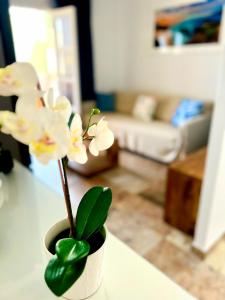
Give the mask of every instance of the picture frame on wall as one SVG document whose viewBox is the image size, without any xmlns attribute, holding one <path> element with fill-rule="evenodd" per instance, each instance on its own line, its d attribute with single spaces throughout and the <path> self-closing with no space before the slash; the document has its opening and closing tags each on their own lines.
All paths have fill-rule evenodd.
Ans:
<svg viewBox="0 0 225 300">
<path fill-rule="evenodd" d="M 224 21 L 224 10 L 225 0 L 190 1 L 185 2 L 181 2 L 181 4 L 172 2 L 155 9 L 154 20 L 154 33 L 153 48 L 157 50 L 179 49 L 198 48 L 217 48 L 223 46 L 225 40 Z"/>
</svg>

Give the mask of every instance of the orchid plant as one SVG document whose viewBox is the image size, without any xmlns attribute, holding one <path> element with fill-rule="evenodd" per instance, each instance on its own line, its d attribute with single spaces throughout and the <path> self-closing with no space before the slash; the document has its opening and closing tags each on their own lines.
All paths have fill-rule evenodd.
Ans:
<svg viewBox="0 0 225 300">
<path fill-rule="evenodd" d="M 29 152 L 37 158 L 41 163 L 46 164 L 51 160 L 58 160 L 58 163 L 69 223 L 69 236 L 58 241 L 55 248 L 55 254 L 48 264 L 45 273 L 45 281 L 54 294 L 61 296 L 79 277 L 83 272 L 90 249 L 90 240 L 94 235 L 102 230 L 105 221 L 111 204 L 112 196 L 110 189 L 101 187 L 94 187 L 87 192 L 82 199 L 78 208 L 76 218 L 76 224 L 74 221 L 70 198 L 66 172 L 66 165 L 68 160 L 82 164 L 86 163 L 88 159 L 87 150 L 87 144 L 91 154 L 95 156 L 99 156 L 99 152 L 107 149 L 112 146 L 114 139 L 113 132 L 109 129 L 107 121 L 103 118 L 97 123 L 92 123 L 92 117 L 100 113 L 99 109 L 95 108 L 91 110 L 88 124 L 85 130 L 83 130 L 81 118 L 79 114 L 72 112 L 72 108 L 70 102 L 66 97 L 62 96 L 55 98 L 51 89 L 46 93 L 41 91 L 37 74 L 31 64 L 27 63 L 14 63 L 6 67 L 0 69 L 0 95 L 5 96 L 10 96 L 14 95 L 18 97 L 15 108 L 15 112 L 5 111 L 0 111 L 0 131 L 6 134 L 10 134 L 15 139 L 29 147 Z"/>
</svg>

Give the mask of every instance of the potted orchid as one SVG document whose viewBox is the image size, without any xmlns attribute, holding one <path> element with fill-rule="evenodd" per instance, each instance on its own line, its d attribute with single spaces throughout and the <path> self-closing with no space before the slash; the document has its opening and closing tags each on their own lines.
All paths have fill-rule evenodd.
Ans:
<svg viewBox="0 0 225 300">
<path fill-rule="evenodd" d="M 47 285 L 54 294 L 58 296 L 64 295 L 68 299 L 84 299 L 94 293 L 100 285 L 102 276 L 102 259 L 106 236 L 104 225 L 112 199 L 111 189 L 98 186 L 91 188 L 83 197 L 80 202 L 75 219 L 72 210 L 66 172 L 67 161 L 71 160 L 83 164 L 87 162 L 87 143 L 91 154 L 97 156 L 99 152 L 108 149 L 113 144 L 114 138 L 113 134 L 103 117 L 98 123 L 92 123 L 92 117 L 101 112 L 96 108 L 91 110 L 87 128 L 83 131 L 81 118 L 78 113 L 73 113 L 69 100 L 65 97 L 61 96 L 54 99 L 52 90 L 46 93 L 40 90 L 37 74 L 32 66 L 27 63 L 15 63 L 0 70 L 0 95 L 5 96 L 18 95 L 15 112 L 5 111 L 0 111 L 0 129 L 3 133 L 12 135 L 18 141 L 28 145 L 30 153 L 36 157 L 41 163 L 46 164 L 51 160 L 57 160 L 59 168 L 67 213 L 67 219 L 61 221 L 50 228 L 44 239 L 45 248 L 49 261 L 44 274 Z"/>
</svg>

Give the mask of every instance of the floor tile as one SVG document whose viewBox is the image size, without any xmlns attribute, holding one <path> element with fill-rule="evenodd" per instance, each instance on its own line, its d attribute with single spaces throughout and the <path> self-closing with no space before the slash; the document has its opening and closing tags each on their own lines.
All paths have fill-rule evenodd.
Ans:
<svg viewBox="0 0 225 300">
<path fill-rule="evenodd" d="M 221 271 L 225 276 L 225 240 L 222 240 L 218 242 L 218 243 L 206 257 L 205 259 L 205 263 L 212 268 L 217 271 Z"/>
<path fill-rule="evenodd" d="M 138 193 L 148 188 L 149 186 L 149 182 L 146 180 L 136 175 L 123 170 L 122 172 L 121 169 L 118 169 L 111 172 L 106 173 L 104 174 L 104 178 L 106 178 L 113 184 L 122 188 L 128 192 L 131 193 Z M 107 177 L 108 175 L 108 179 Z"/>
<path fill-rule="evenodd" d="M 130 212 L 140 215 L 144 222 L 146 227 L 150 227 L 153 230 L 164 236 L 168 234 L 171 230 L 171 226 L 164 222 L 163 217 L 163 209 L 157 205 L 137 195 L 128 194 L 128 195 L 123 197 L 123 199 L 116 205 L 120 208 L 119 209 Z"/>
<path fill-rule="evenodd" d="M 187 253 L 183 251 L 168 241 L 164 239 L 164 240 L 148 253 L 145 256 L 147 259 L 167 274 L 174 278 L 178 280 L 180 276 L 183 272 L 191 272 L 197 265 L 201 263 L 201 259 L 196 255 L 192 253 Z M 167 257 L 167 259 L 164 258 Z"/>
<path fill-rule="evenodd" d="M 211 269 L 206 265 L 205 264 L 201 264 L 193 273 L 191 277 L 192 281 L 191 280 L 191 284 L 188 289 L 190 292 L 201 300 L 224 300 L 225 298 L 225 278 L 222 274 L 218 273 Z"/>
<path fill-rule="evenodd" d="M 179 230 L 173 228 L 169 234 L 167 235 L 166 240 L 170 242 L 172 244 L 176 246 L 182 250 L 187 251 L 191 251 L 192 243 L 192 238 L 188 235 L 187 235 Z"/>
<path fill-rule="evenodd" d="M 145 222 L 140 215 L 134 213 L 128 212 L 115 208 L 111 212 L 107 221 L 107 225 L 110 231 L 122 240 L 129 246 L 141 255 L 143 255 L 158 244 L 162 240 L 162 236 L 160 234 L 153 230 L 148 226 L 146 226 Z"/>
</svg>

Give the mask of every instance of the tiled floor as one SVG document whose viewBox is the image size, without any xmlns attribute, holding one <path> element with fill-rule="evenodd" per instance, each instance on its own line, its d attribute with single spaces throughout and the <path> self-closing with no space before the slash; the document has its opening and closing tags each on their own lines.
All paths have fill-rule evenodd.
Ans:
<svg viewBox="0 0 225 300">
<path fill-rule="evenodd" d="M 153 178 L 143 178 L 123 168 L 116 168 L 89 179 L 83 178 L 73 173 L 69 173 L 69 180 L 72 199 L 74 204 L 77 205 L 79 199 L 88 188 L 96 184 L 99 184 L 111 187 L 113 191 L 113 203 L 107 223 L 108 228 L 119 238 L 141 255 L 143 256 L 172 279 L 199 299 L 204 300 L 225 300 L 225 239 L 221 241 L 210 255 L 206 259 L 202 260 L 195 254 L 191 250 L 191 245 L 192 239 L 188 236 L 173 228 L 163 221 L 163 206 L 155 202 L 154 198 L 149 197 L 149 188 L 151 191 L 151 185 L 155 186 L 154 192 L 160 194 L 161 200 L 165 187 L 163 183 L 157 185 Z M 145 198 L 146 192 L 148 196 Z"/>
</svg>

